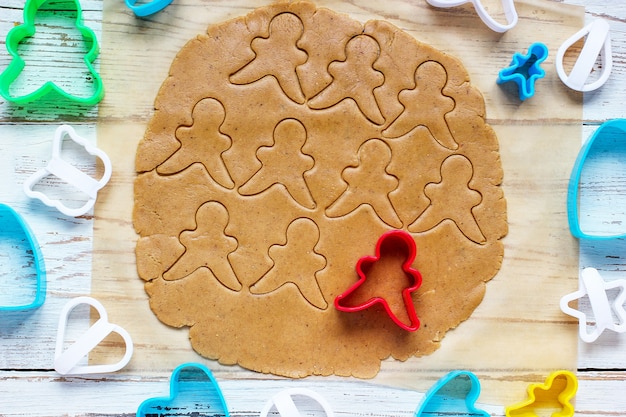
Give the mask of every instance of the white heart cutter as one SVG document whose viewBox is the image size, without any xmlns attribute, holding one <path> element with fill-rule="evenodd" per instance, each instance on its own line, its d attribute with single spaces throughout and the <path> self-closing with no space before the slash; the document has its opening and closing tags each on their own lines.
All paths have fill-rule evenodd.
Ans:
<svg viewBox="0 0 626 417">
<path fill-rule="evenodd" d="M 55 353 L 54 368 L 59 374 L 66 375 L 103 373 L 114 372 L 124 367 L 131 359 L 133 352 L 133 345 L 131 337 L 126 330 L 117 325 L 109 323 L 106 311 L 101 303 L 90 297 L 76 297 L 68 302 L 64 307 L 61 313 L 57 333 Z M 122 359 L 116 363 L 96 365 L 78 365 L 79 361 L 101 342 L 111 333 L 117 333 L 124 339 L 126 351 Z M 63 348 L 67 323 L 70 312 L 79 304 L 87 304 L 95 308 L 101 316 L 81 337 L 65 350 Z"/>
<path fill-rule="evenodd" d="M 513 0 L 501 0 L 507 23 L 506 25 L 501 24 L 491 17 L 480 0 L 426 0 L 432 6 L 442 8 L 447 8 L 459 6 L 468 3 L 472 3 L 476 12 L 483 22 L 492 30 L 499 33 L 505 32 L 513 28 L 518 23 L 518 15 Z"/>
<path fill-rule="evenodd" d="M 112 173 L 112 164 L 106 153 L 92 145 L 85 139 L 76 134 L 75 130 L 70 125 L 62 125 L 57 128 L 53 141 L 52 157 L 47 166 L 37 171 L 24 182 L 24 192 L 28 197 L 38 199 L 46 205 L 57 209 L 64 214 L 74 217 L 80 216 L 86 213 L 94 206 L 98 191 L 108 183 Z M 88 199 L 84 205 L 78 208 L 67 207 L 61 200 L 52 200 L 42 192 L 33 190 L 34 185 L 48 175 L 53 175 L 74 186 L 87 195 Z M 83 146 L 88 153 L 102 160 L 104 167 L 104 174 L 100 180 L 94 179 L 62 159 L 61 155 L 62 141 L 66 135 L 79 145 Z"/>
<path fill-rule="evenodd" d="M 608 21 L 601 19 L 597 19 L 592 22 L 576 33 L 562 44 L 557 51 L 555 62 L 557 73 L 564 84 L 577 91 L 585 92 L 592 91 L 602 86 L 608 80 L 612 67 L 612 56 L 610 32 L 610 27 Z M 566 74 L 563 65 L 563 59 L 566 51 L 575 43 L 586 36 L 585 43 L 573 68 L 569 75 Z M 589 84 L 585 84 L 593 69 L 595 62 L 601 53 L 602 63 L 602 72 L 599 78 L 595 81 Z"/>
<path fill-rule="evenodd" d="M 281 417 L 301 417 L 302 415 L 296 406 L 292 397 L 298 395 L 307 397 L 312 399 L 321 405 L 327 417 L 333 417 L 334 414 L 330 406 L 324 398 L 314 391 L 302 388 L 291 388 L 280 392 L 272 397 L 266 404 L 260 414 L 260 417 L 266 417 L 274 406 Z"/>
</svg>

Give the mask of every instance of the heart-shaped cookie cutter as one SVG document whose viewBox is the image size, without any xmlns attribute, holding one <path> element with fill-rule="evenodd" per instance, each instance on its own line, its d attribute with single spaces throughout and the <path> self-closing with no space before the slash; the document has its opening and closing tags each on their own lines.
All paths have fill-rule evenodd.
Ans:
<svg viewBox="0 0 626 417">
<path fill-rule="evenodd" d="M 477 408 L 475 404 L 479 397 L 481 390 L 480 383 L 476 375 L 469 371 L 463 370 L 456 370 L 450 372 L 435 383 L 427 392 L 415 413 L 415 417 L 422 417 L 438 415 L 443 415 L 477 417 L 488 417 L 491 415 L 483 410 Z"/>
<path fill-rule="evenodd" d="M 37 171 L 24 182 L 24 192 L 28 197 L 38 199 L 48 206 L 53 207 L 68 216 L 76 217 L 85 214 L 94 206 L 98 191 L 108 183 L 112 173 L 111 161 L 106 153 L 92 145 L 84 138 L 76 134 L 75 130 L 70 125 L 61 125 L 56 129 L 53 141 L 52 157 L 47 166 Z M 65 136 L 69 136 L 76 143 L 84 147 L 88 153 L 99 158 L 102 162 L 104 167 L 104 174 L 98 181 L 62 159 L 61 154 L 62 143 Z M 89 198 L 82 207 L 75 208 L 68 207 L 62 200 L 50 198 L 41 191 L 35 191 L 33 188 L 37 183 L 48 175 L 56 176 L 67 183 L 74 186 Z"/>
<path fill-rule="evenodd" d="M 32 302 L 7 305 L 0 305 L 0 311 L 8 311 L 29 310 L 38 308 L 44 303 L 46 295 L 46 273 L 44 259 L 39 245 L 34 234 L 27 223 L 22 216 L 9 206 L 4 204 L 0 203 L 0 229 L 2 233 L 9 232 L 10 239 L 14 238 L 19 241 L 26 240 L 28 251 L 32 251 L 33 263 L 33 269 L 35 273 L 35 294 Z"/>
<path fill-rule="evenodd" d="M 583 92 L 587 92 L 595 90 L 603 85 L 608 79 L 610 75 L 613 61 L 612 56 L 610 30 L 609 24 L 606 20 L 600 19 L 596 19 L 564 42 L 557 51 L 555 62 L 557 73 L 562 82 L 572 89 Z M 572 70 L 568 76 L 566 73 L 563 64 L 564 55 L 569 48 L 575 43 L 585 37 L 584 45 Z M 598 79 L 588 84 L 585 83 L 594 69 L 594 65 L 600 55 L 602 66 L 601 73 Z"/>
<path fill-rule="evenodd" d="M 131 9 L 136 16 L 140 17 L 144 17 L 149 16 L 158 12 L 162 10 L 174 1 L 172 0 L 153 0 L 149 2 L 137 5 L 137 0 L 125 0 L 126 6 Z"/>
<path fill-rule="evenodd" d="M 492 30 L 499 33 L 503 33 L 513 28 L 518 23 L 518 15 L 513 0 L 503 0 L 501 1 L 507 24 L 504 25 L 496 21 L 487 11 L 480 0 L 426 0 L 430 5 L 435 7 L 444 8 L 456 7 L 467 3 L 471 3 L 481 20 Z"/>
<path fill-rule="evenodd" d="M 293 398 L 299 396 L 305 397 L 317 403 L 323 410 L 326 416 L 327 417 L 333 417 L 334 413 L 328 402 L 318 393 L 309 389 L 303 388 L 291 388 L 282 391 L 273 396 L 266 404 L 260 413 L 260 417 L 266 417 L 274 407 L 281 417 L 300 417 L 304 415 L 298 408 Z"/>
<path fill-rule="evenodd" d="M 573 417 L 575 410 L 571 402 L 577 391 L 578 387 L 578 381 L 575 375 L 571 371 L 563 370 L 558 370 L 550 374 L 544 383 L 538 383 L 530 384 L 527 389 L 528 395 L 527 400 L 517 404 L 505 407 L 505 413 L 506 417 L 536 417 L 546 414 L 536 410 L 551 411 L 557 403 L 562 409 L 551 413 L 552 416 L 559 417 Z M 556 383 L 561 385 L 555 388 Z M 541 395 L 537 395 L 539 391 Z"/>
<path fill-rule="evenodd" d="M 82 9 L 79 0 L 66 0 L 73 3 L 76 9 L 76 18 L 75 25 L 85 39 L 92 44 L 84 58 L 84 62 L 89 71 L 95 86 L 95 92 L 89 97 L 79 97 L 68 93 L 52 81 L 47 81 L 39 88 L 33 92 L 20 96 L 13 96 L 10 92 L 10 86 L 20 76 L 27 63 L 19 56 L 18 47 L 25 39 L 33 36 L 36 31 L 35 17 L 39 9 L 47 0 L 26 0 L 24 7 L 24 23 L 14 27 L 8 32 L 6 39 L 6 49 L 12 57 L 10 65 L 0 74 L 0 95 L 9 101 L 19 104 L 25 104 L 39 99 L 51 93 L 55 92 L 65 99 L 83 105 L 96 105 L 104 96 L 104 89 L 102 79 L 92 64 L 99 54 L 99 47 L 95 33 L 89 28 L 83 24 Z"/>
<path fill-rule="evenodd" d="M 357 261 L 356 268 L 359 279 L 344 292 L 336 297 L 334 303 L 336 309 L 340 311 L 349 312 L 358 312 L 369 308 L 376 304 L 381 304 L 384 308 L 390 318 L 401 328 L 408 331 L 415 331 L 419 329 L 420 322 L 415 309 L 412 297 L 412 293 L 418 290 L 422 282 L 422 277 L 419 271 L 415 269 L 411 266 L 415 259 L 417 251 L 415 242 L 412 236 L 407 232 L 403 230 L 390 230 L 381 235 L 376 244 L 375 256 L 366 256 L 362 257 Z M 387 245 L 392 245 L 396 247 L 400 244 L 406 251 L 406 257 L 401 266 L 402 272 L 411 280 L 410 285 L 402 290 L 401 295 L 410 323 L 405 323 L 398 318 L 393 312 L 389 303 L 384 297 L 378 296 L 371 297 L 366 301 L 357 305 L 346 305 L 347 298 L 366 282 L 367 278 L 367 272 L 373 264 L 381 259 L 382 255 L 382 248 Z"/>
<path fill-rule="evenodd" d="M 581 279 L 579 285 L 579 290 L 561 298 L 560 303 L 560 307 L 563 312 L 578 319 L 579 321 L 579 333 L 581 340 L 587 343 L 594 342 L 604 330 L 611 330 L 620 333 L 626 332 L 626 311 L 623 306 L 626 301 L 626 279 L 620 279 L 606 282 L 595 268 L 586 268 L 581 271 Z M 573 308 L 569 306 L 569 302 L 580 299 L 585 296 L 588 297 L 592 308 L 595 326 L 589 326 L 587 316 L 584 312 Z M 612 303 L 608 301 L 607 290 L 620 288 L 620 292 L 615 298 Z M 613 311 L 618 321 L 616 324 L 613 316 Z"/>
<path fill-rule="evenodd" d="M 82 296 L 70 300 L 64 307 L 60 315 L 55 351 L 54 368 L 57 372 L 63 375 L 104 373 L 114 372 L 123 368 L 131 359 L 133 352 L 133 342 L 128 332 L 118 325 L 109 322 L 107 313 L 103 305 L 94 298 Z M 125 352 L 123 356 L 117 363 L 93 365 L 79 365 L 79 362 L 111 333 L 116 333 L 121 336 L 125 343 Z M 86 304 L 96 309 L 100 318 L 82 335 L 64 351 L 64 344 L 67 324 L 70 313 L 76 306 Z"/>
<path fill-rule="evenodd" d="M 175 410 L 176 415 L 200 415 L 230 417 L 229 411 L 219 385 L 210 370 L 205 365 L 190 362 L 180 365 L 173 371 L 170 380 L 170 396 L 150 398 L 144 401 L 139 405 L 136 415 L 138 417 L 150 417 L 162 414 L 165 409 Z"/>
<path fill-rule="evenodd" d="M 626 119 L 615 119 L 604 122 L 593 134 L 581 148 L 579 152 L 571 173 L 568 185 L 567 202 L 567 212 L 570 231 L 574 237 L 592 240 L 609 240 L 613 239 L 626 238 L 626 233 L 604 234 L 589 233 L 582 230 L 580 223 L 580 213 L 578 189 L 581 179 L 583 168 L 592 148 L 603 140 L 609 140 L 616 137 L 616 132 L 619 132 L 619 140 L 623 139 L 626 143 Z"/>
</svg>

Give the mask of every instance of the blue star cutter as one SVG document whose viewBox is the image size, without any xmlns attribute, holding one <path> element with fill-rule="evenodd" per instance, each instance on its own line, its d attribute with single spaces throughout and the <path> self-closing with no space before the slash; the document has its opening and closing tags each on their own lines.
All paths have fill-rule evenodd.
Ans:
<svg viewBox="0 0 626 417">
<path fill-rule="evenodd" d="M 510 66 L 501 70 L 498 76 L 497 83 L 501 84 L 509 82 L 514 82 L 518 85 L 519 99 L 523 101 L 533 96 L 535 92 L 535 81 L 545 76 L 545 71 L 539 66 L 548 56 L 548 49 L 545 44 L 538 42 L 530 46 L 527 54 L 523 55 L 517 52 L 513 56 Z"/>
<path fill-rule="evenodd" d="M 16 284 L 8 288 L 9 296 L 15 299 L 11 302 L 4 301 L 4 296 L 0 302 L 0 311 L 16 311 L 36 309 L 44 303 L 46 294 L 46 274 L 43 256 L 34 234 L 24 219 L 8 205 L 0 204 L 0 291 L 5 283 L 15 282 Z M 21 254 L 17 256 L 18 260 L 26 263 L 17 268 L 13 268 L 12 255 L 18 252 L 24 252 L 24 259 Z M 32 275 L 33 285 L 25 284 L 26 280 L 31 280 Z M 19 272 L 17 277 L 12 274 Z M 4 279 L 5 274 L 8 279 Z"/>
<path fill-rule="evenodd" d="M 459 417 L 488 417 L 491 415 L 483 410 L 477 408 L 475 404 L 480 395 L 481 390 L 479 381 L 475 374 L 469 371 L 463 370 L 456 370 L 450 372 L 439 380 L 429 389 L 415 413 L 415 417 L 442 416 L 447 415 Z"/>
<path fill-rule="evenodd" d="M 140 404 L 136 416 L 145 417 L 165 415 L 190 415 L 231 417 L 219 386 L 208 367 L 198 363 L 184 363 L 176 368 L 173 372 L 170 381 L 170 397 L 149 398 Z"/>
</svg>

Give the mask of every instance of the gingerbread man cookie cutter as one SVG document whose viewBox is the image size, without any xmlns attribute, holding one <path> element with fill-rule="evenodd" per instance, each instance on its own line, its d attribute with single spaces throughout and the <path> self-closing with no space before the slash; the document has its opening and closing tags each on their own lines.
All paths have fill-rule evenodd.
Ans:
<svg viewBox="0 0 626 417">
<path fill-rule="evenodd" d="M 0 312 L 5 311 L 16 311 L 36 309 L 44 303 L 46 295 L 46 273 L 43 256 L 39 245 L 32 230 L 22 216 L 9 206 L 4 204 L 0 203 L 0 239 L 5 238 L 16 241 L 25 242 L 25 246 L 26 252 L 32 252 L 32 269 L 35 274 L 35 284 L 34 295 L 31 302 L 27 302 L 21 301 L 21 296 L 16 303 L 7 304 L 0 304 Z M 10 243 L 13 248 L 14 243 Z M 4 272 L 0 269 L 0 273 Z"/>
<path fill-rule="evenodd" d="M 333 417 L 334 414 L 332 409 L 324 397 L 312 390 L 303 388 L 290 388 L 282 391 L 272 397 L 266 404 L 260 413 L 260 417 L 267 417 L 272 409 L 275 409 L 281 417 L 300 417 L 307 414 L 302 413 L 294 400 L 301 396 L 310 401 L 311 400 L 321 407 L 326 417 Z"/>
<path fill-rule="evenodd" d="M 53 142 L 52 157 L 47 166 L 37 171 L 24 182 L 24 193 L 31 198 L 38 199 L 48 206 L 55 208 L 67 216 L 76 217 L 85 214 L 94 206 L 98 191 L 108 183 L 112 173 L 111 161 L 106 153 L 92 145 L 85 139 L 78 135 L 72 127 L 67 125 L 62 125 L 56 130 Z M 61 155 L 62 143 L 66 135 L 79 145 L 83 146 L 88 153 L 99 158 L 104 166 L 103 176 L 98 180 L 91 177 L 64 160 Z M 70 207 L 60 199 L 53 199 L 43 192 L 34 190 L 33 187 L 41 180 L 50 175 L 55 176 L 75 187 L 89 198 L 81 207 L 74 208 Z"/>
<path fill-rule="evenodd" d="M 517 83 L 519 98 L 523 101 L 533 96 L 535 92 L 535 82 L 539 79 L 545 77 L 545 70 L 539 66 L 548 56 L 548 49 L 546 45 L 540 42 L 536 42 L 530 46 L 526 55 L 523 55 L 517 52 L 513 55 L 512 60 L 509 67 L 502 69 L 498 75 L 497 84 L 501 84 L 509 82 Z"/>
<path fill-rule="evenodd" d="M 608 79 L 610 75 L 613 63 L 611 46 L 610 27 L 608 21 L 601 19 L 597 19 L 592 22 L 573 35 L 562 44 L 557 51 L 555 62 L 557 73 L 559 77 L 565 85 L 576 91 L 587 92 L 595 90 L 602 86 Z M 569 48 L 575 43 L 584 38 L 585 40 L 584 45 L 573 68 L 569 74 L 566 74 L 563 64 L 564 55 Z M 594 65 L 598 58 L 601 57 L 602 66 L 600 75 L 594 82 L 586 83 L 594 69 Z"/>
<path fill-rule="evenodd" d="M 70 94 L 54 82 L 49 80 L 36 90 L 27 94 L 16 96 L 10 92 L 10 87 L 18 78 L 26 66 L 26 62 L 20 56 L 18 52 L 18 46 L 26 39 L 35 35 L 36 31 L 35 18 L 38 11 L 47 0 L 26 0 L 24 7 L 24 23 L 14 27 L 8 32 L 6 39 L 6 48 L 12 58 L 11 63 L 0 75 L 0 95 L 9 101 L 18 104 L 25 104 L 42 98 L 54 92 L 65 99 L 83 105 L 94 105 L 101 101 L 104 96 L 104 89 L 102 79 L 95 69 L 93 64 L 99 53 L 99 47 L 96 35 L 92 30 L 83 24 L 82 9 L 79 0 L 72 0 L 76 11 L 75 25 L 85 40 L 91 45 L 83 60 L 89 72 L 94 84 L 94 93 L 87 97 L 82 97 Z"/>
<path fill-rule="evenodd" d="M 587 343 L 593 342 L 606 330 L 611 330 L 620 333 L 626 332 L 626 310 L 624 306 L 626 299 L 626 279 L 620 279 L 606 282 L 595 268 L 584 268 L 581 273 L 581 278 L 578 291 L 566 295 L 560 299 L 560 307 L 563 312 L 579 320 L 579 333 L 581 340 Z M 583 312 L 569 306 L 570 301 L 578 300 L 586 296 L 589 298 L 595 322 L 595 326 L 588 326 L 588 316 Z M 607 290 L 620 288 L 620 292 L 611 303 L 608 298 Z M 615 312 L 616 322 L 613 316 Z"/>
<path fill-rule="evenodd" d="M 529 385 L 527 389 L 528 396 L 527 400 L 517 404 L 505 407 L 505 417 L 536 417 L 545 414 L 540 412 L 550 411 L 552 416 L 565 417 L 573 417 L 575 410 L 571 401 L 578 389 L 578 381 L 574 373 L 564 370 L 559 370 L 551 373 L 546 379 L 544 383 L 534 383 Z M 560 408 L 559 410 L 552 412 L 553 408 Z"/>
<path fill-rule="evenodd" d="M 107 313 L 103 305 L 98 301 L 90 297 L 77 297 L 66 303 L 60 315 L 55 351 L 54 368 L 57 372 L 63 375 L 105 373 L 114 372 L 123 368 L 131 359 L 133 352 L 133 343 L 131 337 L 127 331 L 118 325 L 109 322 Z M 80 365 L 79 362 L 111 333 L 116 333 L 121 336 L 125 344 L 125 352 L 123 356 L 117 363 L 93 365 Z M 100 317 L 89 329 L 64 351 L 65 336 L 68 318 L 72 310 L 82 304 L 86 304 L 96 309 Z"/>
<path fill-rule="evenodd" d="M 480 0 L 426 0 L 432 6 L 442 8 L 447 8 L 459 6 L 467 3 L 471 3 L 481 20 L 492 30 L 499 33 L 505 32 L 513 28 L 518 23 L 518 15 L 513 0 L 502 0 L 502 5 L 507 23 L 506 24 L 502 24 L 496 21 L 488 12 Z"/>
<path fill-rule="evenodd" d="M 337 310 L 347 312 L 358 312 L 369 308 L 376 304 L 381 304 L 391 319 L 401 328 L 408 331 L 415 331 L 419 329 L 420 322 L 415 309 L 412 297 L 412 293 L 418 290 L 422 282 L 422 277 L 419 271 L 411 267 L 417 252 L 414 239 L 408 232 L 401 230 L 392 230 L 381 235 L 376 244 L 375 256 L 366 256 L 359 259 L 356 266 L 356 271 L 359 276 L 359 280 L 344 292 L 335 298 L 335 306 Z M 365 301 L 354 304 L 348 302 L 349 297 L 367 282 L 368 273 L 371 269 L 372 265 L 385 256 L 383 249 L 391 246 L 403 249 L 405 253 L 405 258 L 401 266 L 401 271 L 410 281 L 409 285 L 403 288 L 400 295 L 409 321 L 409 324 L 399 318 L 386 297 L 378 295 L 369 298 Z"/>
</svg>

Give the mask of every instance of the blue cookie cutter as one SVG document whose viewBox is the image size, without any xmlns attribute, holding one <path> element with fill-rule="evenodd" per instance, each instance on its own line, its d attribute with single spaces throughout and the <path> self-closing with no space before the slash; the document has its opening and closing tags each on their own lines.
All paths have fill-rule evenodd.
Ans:
<svg viewBox="0 0 626 417">
<path fill-rule="evenodd" d="M 173 372 L 170 379 L 170 396 L 151 398 L 144 401 L 140 404 L 136 416 L 141 417 L 160 416 L 170 410 L 177 415 L 201 415 L 230 417 L 224 398 L 217 382 L 208 368 L 200 363 L 184 363 L 176 368 Z"/>
<path fill-rule="evenodd" d="M 35 293 L 32 302 L 7 305 L 0 305 L 0 311 L 8 311 L 29 310 L 38 308 L 44 303 L 46 294 L 46 274 L 43 256 L 35 236 L 28 225 L 22 217 L 14 210 L 10 206 L 0 203 L 0 239 L 10 239 L 12 247 L 14 240 L 17 247 L 25 247 L 27 252 L 32 253 L 33 263 L 32 267 L 35 274 Z"/>
<path fill-rule="evenodd" d="M 502 84 L 508 82 L 514 82 L 518 85 L 519 99 L 523 101 L 533 96 L 535 91 L 534 83 L 539 79 L 545 77 L 545 71 L 539 66 L 548 56 L 548 49 L 546 45 L 537 41 L 530 46 L 527 54 L 523 55 L 517 52 L 513 56 L 510 66 L 501 70 L 498 76 L 497 83 Z"/>
<path fill-rule="evenodd" d="M 480 383 L 476 375 L 469 371 L 463 370 L 456 370 L 450 372 L 439 380 L 429 389 L 415 413 L 415 417 L 420 417 L 430 415 L 449 415 L 459 417 L 490 417 L 490 414 L 483 410 L 476 408 L 475 404 L 480 394 Z"/>
<path fill-rule="evenodd" d="M 136 5 L 138 0 L 125 0 L 126 6 L 132 10 L 136 16 L 141 17 L 145 17 L 156 13 L 162 10 L 170 4 L 171 4 L 173 0 L 153 0 L 147 3 L 144 3 L 140 5 Z"/>
<path fill-rule="evenodd" d="M 609 142 L 609 148 L 615 148 L 611 145 L 610 140 L 623 140 L 626 144 L 626 119 L 613 119 L 602 124 L 582 147 L 579 152 L 571 173 L 568 186 L 567 203 L 567 211 L 570 230 L 573 236 L 579 238 L 601 240 L 606 240 L 622 238 L 626 238 L 626 233 L 610 234 L 595 234 L 582 231 L 579 218 L 578 188 L 581 178 L 582 170 L 594 145 L 599 146 L 604 141 Z M 626 152 L 620 148 L 619 152 Z"/>
</svg>

